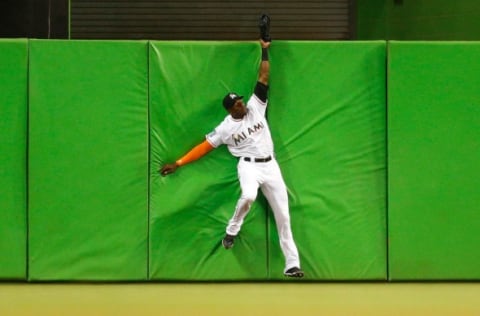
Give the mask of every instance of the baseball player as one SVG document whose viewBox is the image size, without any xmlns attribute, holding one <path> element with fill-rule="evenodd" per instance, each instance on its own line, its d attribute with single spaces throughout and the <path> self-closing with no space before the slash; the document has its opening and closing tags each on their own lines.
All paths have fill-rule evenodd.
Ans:
<svg viewBox="0 0 480 316">
<path fill-rule="evenodd" d="M 238 158 L 237 170 L 241 189 L 241 195 L 236 205 L 235 211 L 226 228 L 226 234 L 222 241 L 224 248 L 229 249 L 233 247 L 235 238 L 239 233 L 244 220 L 257 196 L 258 188 L 260 188 L 267 199 L 273 211 L 280 241 L 281 248 L 286 260 L 284 275 L 290 277 L 303 277 L 305 273 L 301 270 L 298 251 L 293 238 L 291 230 L 287 190 L 278 164 L 274 156 L 274 148 L 268 124 L 265 115 L 267 104 L 268 81 L 270 69 L 268 50 L 270 43 L 261 39 L 262 55 L 258 79 L 253 94 L 245 105 L 243 97 L 233 92 L 227 94 L 223 100 L 223 105 L 229 114 L 212 132 L 206 135 L 206 140 L 193 148 L 185 155 L 172 164 L 166 164 L 160 170 L 162 177 L 175 172 L 178 168 L 198 159 L 224 143 L 232 155 Z"/>
</svg>

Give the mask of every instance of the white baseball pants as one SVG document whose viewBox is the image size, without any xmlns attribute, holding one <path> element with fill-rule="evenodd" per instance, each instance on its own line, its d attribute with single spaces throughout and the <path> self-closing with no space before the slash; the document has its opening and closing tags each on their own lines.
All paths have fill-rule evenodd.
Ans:
<svg viewBox="0 0 480 316">
<path fill-rule="evenodd" d="M 244 220 L 257 196 L 259 186 L 262 191 L 273 211 L 280 242 L 280 246 L 286 261 L 285 267 L 285 271 L 293 267 L 300 267 L 298 251 L 294 241 L 291 229 L 289 212 L 288 195 L 286 187 L 278 163 L 274 158 L 267 162 L 261 162 L 245 161 L 241 157 L 237 166 L 239 180 L 241 188 L 241 196 L 237 203 L 233 217 L 230 220 L 226 230 L 227 234 L 235 236 L 239 233 Z"/>
</svg>

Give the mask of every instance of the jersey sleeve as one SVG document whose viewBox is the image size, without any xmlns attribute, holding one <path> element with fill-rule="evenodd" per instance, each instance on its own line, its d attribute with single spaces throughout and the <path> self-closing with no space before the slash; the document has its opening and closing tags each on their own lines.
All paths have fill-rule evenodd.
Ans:
<svg viewBox="0 0 480 316">
<path fill-rule="evenodd" d="M 215 148 L 216 148 L 223 144 L 222 129 L 222 124 L 221 124 L 218 126 L 211 132 L 206 135 L 206 140 Z"/>
</svg>

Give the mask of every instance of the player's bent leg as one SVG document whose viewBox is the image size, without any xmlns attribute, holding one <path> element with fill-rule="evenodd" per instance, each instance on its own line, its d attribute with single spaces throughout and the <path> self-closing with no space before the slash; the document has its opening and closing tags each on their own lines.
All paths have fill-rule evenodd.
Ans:
<svg viewBox="0 0 480 316">
<path fill-rule="evenodd" d="M 227 234 L 234 236 L 236 236 L 239 232 L 243 223 L 244 219 L 248 213 L 250 209 L 252 204 L 255 200 L 256 196 L 256 192 L 253 192 L 248 195 L 243 195 L 237 202 L 234 214 L 229 221 L 226 231 Z"/>
<path fill-rule="evenodd" d="M 229 221 L 228 225 L 226 229 L 226 234 L 222 241 L 222 244 L 225 249 L 229 249 L 233 247 L 235 238 L 238 234 L 240 230 L 244 220 L 250 209 L 252 204 L 255 200 L 256 194 L 253 196 L 242 197 L 238 200 L 233 217 Z"/>
<path fill-rule="evenodd" d="M 236 236 L 240 230 L 244 220 L 257 196 L 258 190 L 259 185 L 256 178 L 256 174 L 255 170 L 252 165 L 247 162 L 243 162 L 241 159 L 237 167 L 238 176 L 242 194 L 237 202 L 234 213 L 232 217 L 229 221 L 226 231 L 227 235 Z"/>
</svg>

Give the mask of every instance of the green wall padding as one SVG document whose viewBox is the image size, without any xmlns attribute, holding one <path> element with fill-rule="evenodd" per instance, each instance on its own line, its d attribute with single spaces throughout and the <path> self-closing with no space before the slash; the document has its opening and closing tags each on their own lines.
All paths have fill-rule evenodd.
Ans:
<svg viewBox="0 0 480 316">
<path fill-rule="evenodd" d="M 318 280 L 383 280 L 387 278 L 386 271 L 386 134 L 385 120 L 386 104 L 386 62 L 385 41 L 370 42 L 276 42 L 271 49 L 271 81 L 269 119 L 277 155 L 289 192 L 292 228 L 307 279 Z M 269 227 L 269 265 L 271 279 L 282 278 L 283 260 L 273 219 L 270 214 Z"/>
<path fill-rule="evenodd" d="M 385 42 L 362 43 L 278 42 L 270 49 L 272 65 L 269 118 L 278 156 L 289 189 L 293 230 L 308 279 L 386 279 L 385 112 Z M 234 90 L 243 95 L 250 95 L 257 78 L 260 53 L 259 43 L 230 43 L 226 42 L 180 43 L 154 42 L 150 50 L 150 95 L 152 128 L 150 278 L 155 279 L 221 280 L 264 279 L 283 279 L 284 258 L 280 251 L 270 209 L 261 196 L 249 215 L 240 235 L 239 241 L 232 250 L 224 250 L 220 243 L 239 194 L 236 172 L 236 161 L 224 148 L 216 150 L 199 161 L 178 170 L 176 174 L 161 178 L 157 171 L 163 163 L 174 161 L 203 139 L 226 115 L 220 101 L 227 91 Z"/>
<path fill-rule="evenodd" d="M 388 111 L 389 199 L 389 234 L 390 250 L 389 261 L 390 279 L 395 280 L 427 280 L 480 279 L 480 253 L 477 248 L 480 243 L 480 214 L 479 210 L 480 164 L 479 130 L 480 122 L 480 65 L 477 60 L 480 55 L 480 42 L 453 42 L 449 43 L 421 42 L 391 42 L 389 46 L 389 107 Z"/>
<path fill-rule="evenodd" d="M 196 162 L 178 169 L 176 173 L 163 178 L 157 171 L 165 163 L 173 162 L 198 143 L 222 121 L 227 114 L 222 105 L 222 99 L 227 92 L 234 90 L 243 95 L 251 94 L 257 78 L 260 56 L 260 45 L 250 42 L 150 42 L 150 98 L 151 144 L 150 278 L 154 280 L 261 280 L 267 278 L 266 205 L 262 198 L 256 202 L 246 220 L 234 247 L 227 251 L 221 245 L 227 223 L 231 216 L 240 193 L 236 172 L 237 160 L 228 153 L 225 146 L 215 150 Z"/>
<path fill-rule="evenodd" d="M 69 41 L 31 40 L 30 45 L 30 62 L 29 185 L 29 280 L 143 280 L 147 279 L 148 205 L 148 46 L 146 41 Z"/>
<path fill-rule="evenodd" d="M 14 39 L 10 40 L 0 40 L 0 182 L 0 279 L 26 279 L 26 273 L 27 231 L 26 224 L 26 188 L 26 155 L 27 111 L 27 79 L 28 43 L 26 39 Z"/>
</svg>

